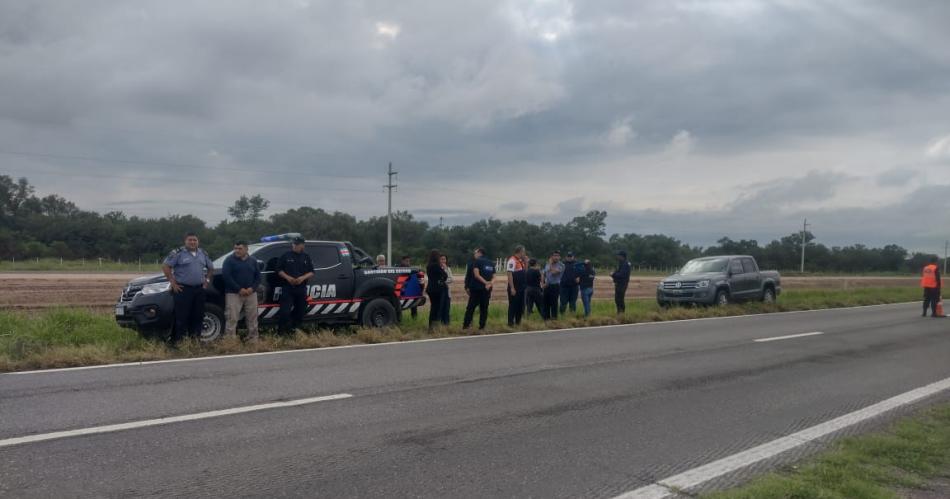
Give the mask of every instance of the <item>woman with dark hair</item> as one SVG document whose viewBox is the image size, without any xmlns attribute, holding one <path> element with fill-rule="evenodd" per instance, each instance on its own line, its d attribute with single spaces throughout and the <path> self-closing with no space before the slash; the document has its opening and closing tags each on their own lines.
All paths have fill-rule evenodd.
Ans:
<svg viewBox="0 0 950 499">
<path fill-rule="evenodd" d="M 437 322 L 441 322 L 443 301 L 447 286 L 446 281 L 447 275 L 441 264 L 439 251 L 434 249 L 430 253 L 429 258 L 427 262 L 426 273 L 428 280 L 426 291 L 429 297 L 430 304 L 429 319 L 429 328 L 432 329 Z"/>
</svg>

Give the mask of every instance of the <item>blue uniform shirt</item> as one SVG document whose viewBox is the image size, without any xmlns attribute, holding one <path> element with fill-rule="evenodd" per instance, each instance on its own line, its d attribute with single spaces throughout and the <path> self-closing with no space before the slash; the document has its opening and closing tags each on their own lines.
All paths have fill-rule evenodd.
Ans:
<svg viewBox="0 0 950 499">
<path fill-rule="evenodd" d="M 164 261 L 164 264 L 172 268 L 172 273 L 178 284 L 192 286 L 199 286 L 204 284 L 207 274 L 213 270 L 213 262 L 203 249 L 198 248 L 194 256 L 184 246 L 171 252 Z"/>
<path fill-rule="evenodd" d="M 492 279 L 495 273 L 495 268 L 493 262 L 484 257 L 480 257 L 472 263 L 472 269 L 478 269 L 480 275 L 484 280 L 489 281 Z M 486 289 L 484 284 L 472 275 L 469 285 L 469 289 L 482 290 Z"/>
</svg>

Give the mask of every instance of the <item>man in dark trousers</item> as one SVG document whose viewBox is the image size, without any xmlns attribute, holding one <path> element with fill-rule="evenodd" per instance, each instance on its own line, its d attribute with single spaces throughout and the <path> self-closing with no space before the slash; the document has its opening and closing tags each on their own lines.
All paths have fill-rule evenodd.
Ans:
<svg viewBox="0 0 950 499">
<path fill-rule="evenodd" d="M 506 269 L 508 281 L 507 286 L 508 304 L 508 326 L 520 325 L 525 307 L 526 275 L 525 249 L 523 245 L 519 245 L 514 248 L 512 256 L 507 260 Z"/>
<path fill-rule="evenodd" d="M 528 262 L 528 268 L 526 272 L 526 285 L 525 298 L 527 311 L 527 315 L 531 314 L 535 307 L 540 315 L 543 315 L 543 296 L 541 271 L 536 259 L 532 258 Z"/>
<path fill-rule="evenodd" d="M 186 334 L 194 338 L 199 338 L 203 329 L 206 295 L 204 291 L 213 278 L 213 263 L 205 251 L 199 247 L 199 239 L 195 233 L 187 233 L 184 239 L 184 246 L 172 251 L 163 262 L 163 271 L 170 284 L 174 302 L 175 323 L 170 342 L 176 345 Z"/>
<path fill-rule="evenodd" d="M 941 277 L 938 264 L 939 258 L 935 256 L 931 256 L 929 262 L 922 271 L 921 286 L 924 292 L 923 311 L 923 316 L 926 317 L 928 308 L 931 308 L 931 317 L 939 317 L 937 314 L 937 305 L 941 297 Z"/>
<path fill-rule="evenodd" d="M 564 269 L 564 265 L 560 261 L 560 251 L 554 251 L 549 258 L 548 262 L 542 270 L 543 304 L 541 316 L 545 320 L 556 320 L 558 315 L 558 302 L 560 294 L 560 283 Z"/>
<path fill-rule="evenodd" d="M 571 312 L 576 314 L 576 303 L 578 298 L 580 277 L 583 272 L 583 264 L 577 261 L 573 252 L 568 251 L 564 263 L 564 268 L 560 283 L 560 313 L 562 317 L 569 308 Z"/>
<path fill-rule="evenodd" d="M 292 249 L 281 256 L 276 269 L 279 277 L 283 280 L 279 304 L 279 331 L 283 334 L 287 334 L 300 327 L 307 309 L 307 283 L 314 274 L 313 270 L 314 266 L 309 255 L 305 251 L 305 239 L 301 237 L 295 237 L 292 242 Z"/>
<path fill-rule="evenodd" d="M 629 282 L 631 270 L 631 266 L 627 258 L 627 253 L 621 250 L 617 252 L 618 264 L 617 270 L 612 273 L 611 276 L 615 285 L 615 302 L 618 314 L 625 314 L 625 296 Z"/>
<path fill-rule="evenodd" d="M 466 273 L 466 284 L 469 297 L 463 321 L 463 329 L 469 329 L 472 323 L 475 308 L 479 307 L 479 329 L 485 329 L 488 315 L 488 309 L 492 288 L 492 282 L 495 272 L 494 264 L 486 258 L 483 248 L 477 248 L 474 253 L 474 259 L 470 264 L 471 271 Z"/>
</svg>

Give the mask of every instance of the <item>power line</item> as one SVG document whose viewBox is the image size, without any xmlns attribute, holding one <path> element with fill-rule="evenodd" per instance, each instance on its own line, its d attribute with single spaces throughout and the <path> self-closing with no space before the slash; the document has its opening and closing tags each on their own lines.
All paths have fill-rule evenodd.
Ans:
<svg viewBox="0 0 950 499">
<path fill-rule="evenodd" d="M 115 180 L 131 180 L 153 182 L 175 183 L 197 185 L 212 185 L 235 186 L 243 188 L 256 188 L 260 187 L 287 190 L 316 191 L 336 191 L 351 192 L 378 193 L 378 191 L 370 189 L 361 189 L 337 187 L 324 187 L 300 186 L 298 181 L 293 185 L 280 185 L 253 183 L 254 184 L 231 182 L 224 182 L 212 180 L 206 180 L 196 181 L 192 179 L 180 179 L 153 177 L 146 177 L 123 175 L 109 175 L 85 173 L 81 174 L 60 171 L 40 170 L 32 168 L 24 170 L 15 168 L 8 171 L 19 171 L 23 174 L 34 175 L 34 174 L 77 178 L 101 178 Z"/>
<path fill-rule="evenodd" d="M 300 173 L 299 171 L 287 170 L 265 170 L 195 164 L 121 159 L 89 157 L 85 156 L 52 154 L 31 152 L 0 150 L 0 154 L 11 156 L 31 157 L 105 163 L 163 167 L 168 168 L 191 169 L 204 169 L 269 174 L 282 174 L 295 175 Z M 363 179 L 373 178 L 369 176 L 326 174 L 319 175 L 326 178 Z"/>
</svg>

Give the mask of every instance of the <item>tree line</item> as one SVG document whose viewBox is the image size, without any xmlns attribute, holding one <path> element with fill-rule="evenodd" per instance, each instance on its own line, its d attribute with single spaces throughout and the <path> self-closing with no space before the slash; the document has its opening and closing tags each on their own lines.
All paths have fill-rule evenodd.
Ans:
<svg viewBox="0 0 950 499">
<path fill-rule="evenodd" d="M 358 219 L 350 214 L 305 206 L 263 217 L 269 202 L 260 196 L 241 196 L 227 212 L 230 217 L 213 226 L 192 215 L 175 215 L 156 218 L 144 218 L 113 211 L 102 214 L 80 209 L 72 202 L 57 195 L 38 197 L 27 179 L 0 175 L 0 258 L 109 258 L 115 260 L 158 259 L 180 245 L 184 232 L 198 232 L 205 248 L 214 258 L 230 250 L 234 240 L 258 241 L 261 235 L 298 232 L 311 239 L 351 241 L 372 255 L 386 252 L 386 216 Z M 579 258 L 589 258 L 600 267 L 614 265 L 616 252 L 624 249 L 635 267 L 666 269 L 680 266 L 693 257 L 726 254 L 751 254 L 763 268 L 798 270 L 801 252 L 801 233 L 792 234 L 762 245 L 756 240 L 732 240 L 726 236 L 710 247 L 691 246 L 667 235 L 606 234 L 607 211 L 592 210 L 565 223 L 486 219 L 467 225 L 440 227 L 415 219 L 410 212 L 395 212 L 393 220 L 393 258 L 408 254 L 420 265 L 429 249 L 437 248 L 458 265 L 467 260 L 473 248 L 482 246 L 490 257 L 506 257 L 517 243 L 525 245 L 532 256 L 543 257 L 555 250 L 575 252 Z M 808 272 L 917 272 L 930 255 L 909 252 L 896 244 L 873 249 L 860 244 L 828 247 L 816 241 L 813 233 L 805 232 Z"/>
</svg>

